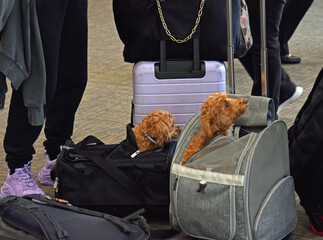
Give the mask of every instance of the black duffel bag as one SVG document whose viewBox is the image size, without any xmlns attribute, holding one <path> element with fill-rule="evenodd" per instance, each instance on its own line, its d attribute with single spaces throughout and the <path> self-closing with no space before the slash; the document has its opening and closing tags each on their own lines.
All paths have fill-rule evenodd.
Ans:
<svg viewBox="0 0 323 240">
<path fill-rule="evenodd" d="M 141 208 L 145 208 L 145 215 L 155 215 L 168 217 L 169 209 L 169 173 L 173 152 L 177 142 L 172 141 L 161 149 L 143 152 L 138 154 L 138 149 L 132 129 L 132 124 L 127 124 L 127 138 L 119 144 L 106 145 L 94 136 L 89 136 L 80 142 L 75 144 L 70 140 L 66 143 L 58 157 L 57 162 L 51 173 L 53 181 L 55 180 L 55 193 L 57 198 L 65 199 L 74 205 L 90 209 L 109 213 L 114 215 L 121 216 L 127 215 Z"/>
<path fill-rule="evenodd" d="M 107 239 L 140 240 L 146 240 L 150 239 L 150 234 L 148 226 L 144 218 L 136 213 L 123 219 L 107 214 L 76 207 L 51 198 L 40 195 L 29 195 L 22 197 L 10 196 L 0 199 L 0 239 L 33 240 L 39 239 L 54 240 L 72 239 L 83 240 L 93 239 L 100 240 Z"/>
<path fill-rule="evenodd" d="M 113 8 L 115 24 L 120 38 L 124 45 L 123 57 L 126 62 L 151 61 L 160 61 L 160 40 L 167 40 L 167 59 L 191 59 L 193 55 L 193 44 L 191 40 L 186 41 L 185 39 L 196 38 L 200 38 L 200 59 L 223 61 L 227 60 L 227 29 L 226 0 L 212 0 L 208 1 L 194 0 L 159 0 L 161 9 L 158 9 L 158 5 L 156 0 L 113 0 Z M 240 47 L 241 36 L 240 29 L 241 0 L 232 0 L 232 42 L 234 50 L 235 55 Z M 161 23 L 161 15 L 164 20 L 166 24 Z M 167 26 L 168 34 L 166 34 L 165 26 Z M 172 38 L 180 41 L 171 41 Z"/>
</svg>

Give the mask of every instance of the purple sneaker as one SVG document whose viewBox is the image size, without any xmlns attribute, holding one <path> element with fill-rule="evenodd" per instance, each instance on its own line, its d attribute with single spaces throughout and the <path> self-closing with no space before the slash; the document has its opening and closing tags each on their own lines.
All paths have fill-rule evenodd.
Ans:
<svg viewBox="0 0 323 240">
<path fill-rule="evenodd" d="M 44 195 L 44 192 L 39 188 L 34 179 L 31 170 L 31 162 L 27 163 L 29 164 L 25 164 L 23 168 L 19 168 L 15 169 L 15 174 L 14 172 L 11 176 L 10 174 L 10 170 L 8 170 L 8 173 L 7 178 L 4 184 L 1 189 L 1 196 L 2 198 L 10 195 L 15 195 L 20 197 L 25 195 L 32 194 L 40 194 Z"/>
<path fill-rule="evenodd" d="M 51 178 L 50 174 L 51 170 L 54 166 L 56 163 L 56 159 L 51 161 L 47 153 L 45 153 L 45 157 L 46 161 L 45 165 L 38 174 L 37 177 L 40 183 L 40 184 L 45 185 L 53 186 L 54 185 L 54 181 L 51 180 Z"/>
</svg>

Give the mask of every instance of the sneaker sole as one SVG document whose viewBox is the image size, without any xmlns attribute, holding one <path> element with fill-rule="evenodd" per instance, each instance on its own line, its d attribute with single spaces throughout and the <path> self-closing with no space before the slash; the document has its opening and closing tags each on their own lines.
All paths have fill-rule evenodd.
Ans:
<svg viewBox="0 0 323 240">
<path fill-rule="evenodd" d="M 323 236 L 323 231 L 320 231 L 320 232 L 316 230 L 311 221 L 310 223 L 310 227 L 311 229 L 316 235 Z M 318 213 L 313 213 L 313 215 L 319 216 L 322 220 L 323 222 L 323 216 L 322 216 Z"/>
<path fill-rule="evenodd" d="M 278 115 L 282 109 L 288 105 L 294 102 L 300 98 L 303 92 L 303 88 L 298 86 L 297 85 L 295 92 L 292 96 L 292 97 L 286 100 L 286 101 L 279 105 L 277 112 Z"/>
<path fill-rule="evenodd" d="M 40 178 L 38 173 L 37 178 L 38 180 L 41 185 L 49 186 L 53 186 L 54 185 L 54 181 L 43 181 L 41 178 L 41 176 Z"/>
<path fill-rule="evenodd" d="M 11 187 L 6 184 L 4 184 L 1 189 L 1 195 L 0 193 L 1 198 L 3 198 L 11 195 L 15 195 L 11 188 Z"/>
</svg>

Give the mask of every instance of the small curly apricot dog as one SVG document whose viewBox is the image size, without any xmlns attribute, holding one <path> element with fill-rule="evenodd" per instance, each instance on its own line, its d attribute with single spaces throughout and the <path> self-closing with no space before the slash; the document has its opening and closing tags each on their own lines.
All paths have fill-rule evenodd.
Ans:
<svg viewBox="0 0 323 240">
<path fill-rule="evenodd" d="M 137 125 L 132 129 L 134 133 L 136 139 L 137 145 L 141 153 L 142 152 L 159 148 L 170 142 L 170 140 L 178 137 L 181 132 L 180 126 L 174 124 L 174 116 L 167 111 L 161 110 L 155 110 L 143 118 L 139 125 Z"/>
<path fill-rule="evenodd" d="M 246 111 L 248 104 L 248 100 L 244 98 L 240 98 L 236 99 L 230 98 L 227 93 L 212 93 L 206 100 L 203 104 L 201 108 L 200 123 L 201 121 L 201 128 L 200 130 L 187 147 L 183 155 L 182 159 L 182 163 L 184 163 L 196 152 L 202 148 L 210 141 L 215 137 L 219 135 L 227 135 L 227 132 L 236 119 Z"/>
</svg>

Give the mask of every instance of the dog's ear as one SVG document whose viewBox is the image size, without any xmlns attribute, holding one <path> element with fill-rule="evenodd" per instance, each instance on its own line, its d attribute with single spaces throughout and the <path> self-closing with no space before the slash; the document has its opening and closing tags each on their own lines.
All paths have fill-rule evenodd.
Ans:
<svg viewBox="0 0 323 240">
<path fill-rule="evenodd" d="M 206 114 L 203 116 L 201 116 L 201 129 L 200 134 L 201 132 L 201 138 L 206 142 L 210 141 L 213 137 L 215 133 L 219 131 L 219 128 L 217 124 L 214 124 L 215 119 L 211 118 Z"/>
<path fill-rule="evenodd" d="M 171 126 L 167 125 L 166 121 L 169 121 L 167 117 L 167 119 L 163 119 L 163 115 L 159 114 L 159 111 L 155 113 L 150 115 L 141 123 L 143 128 L 147 134 L 155 140 L 158 147 L 162 146 L 170 140 L 169 131 L 170 127 Z"/>
<path fill-rule="evenodd" d="M 167 123 L 163 121 L 159 121 L 155 126 L 156 128 L 155 132 L 156 130 L 155 136 L 156 134 L 156 139 L 157 145 L 162 146 L 168 142 L 170 141 L 170 127 Z"/>
</svg>

